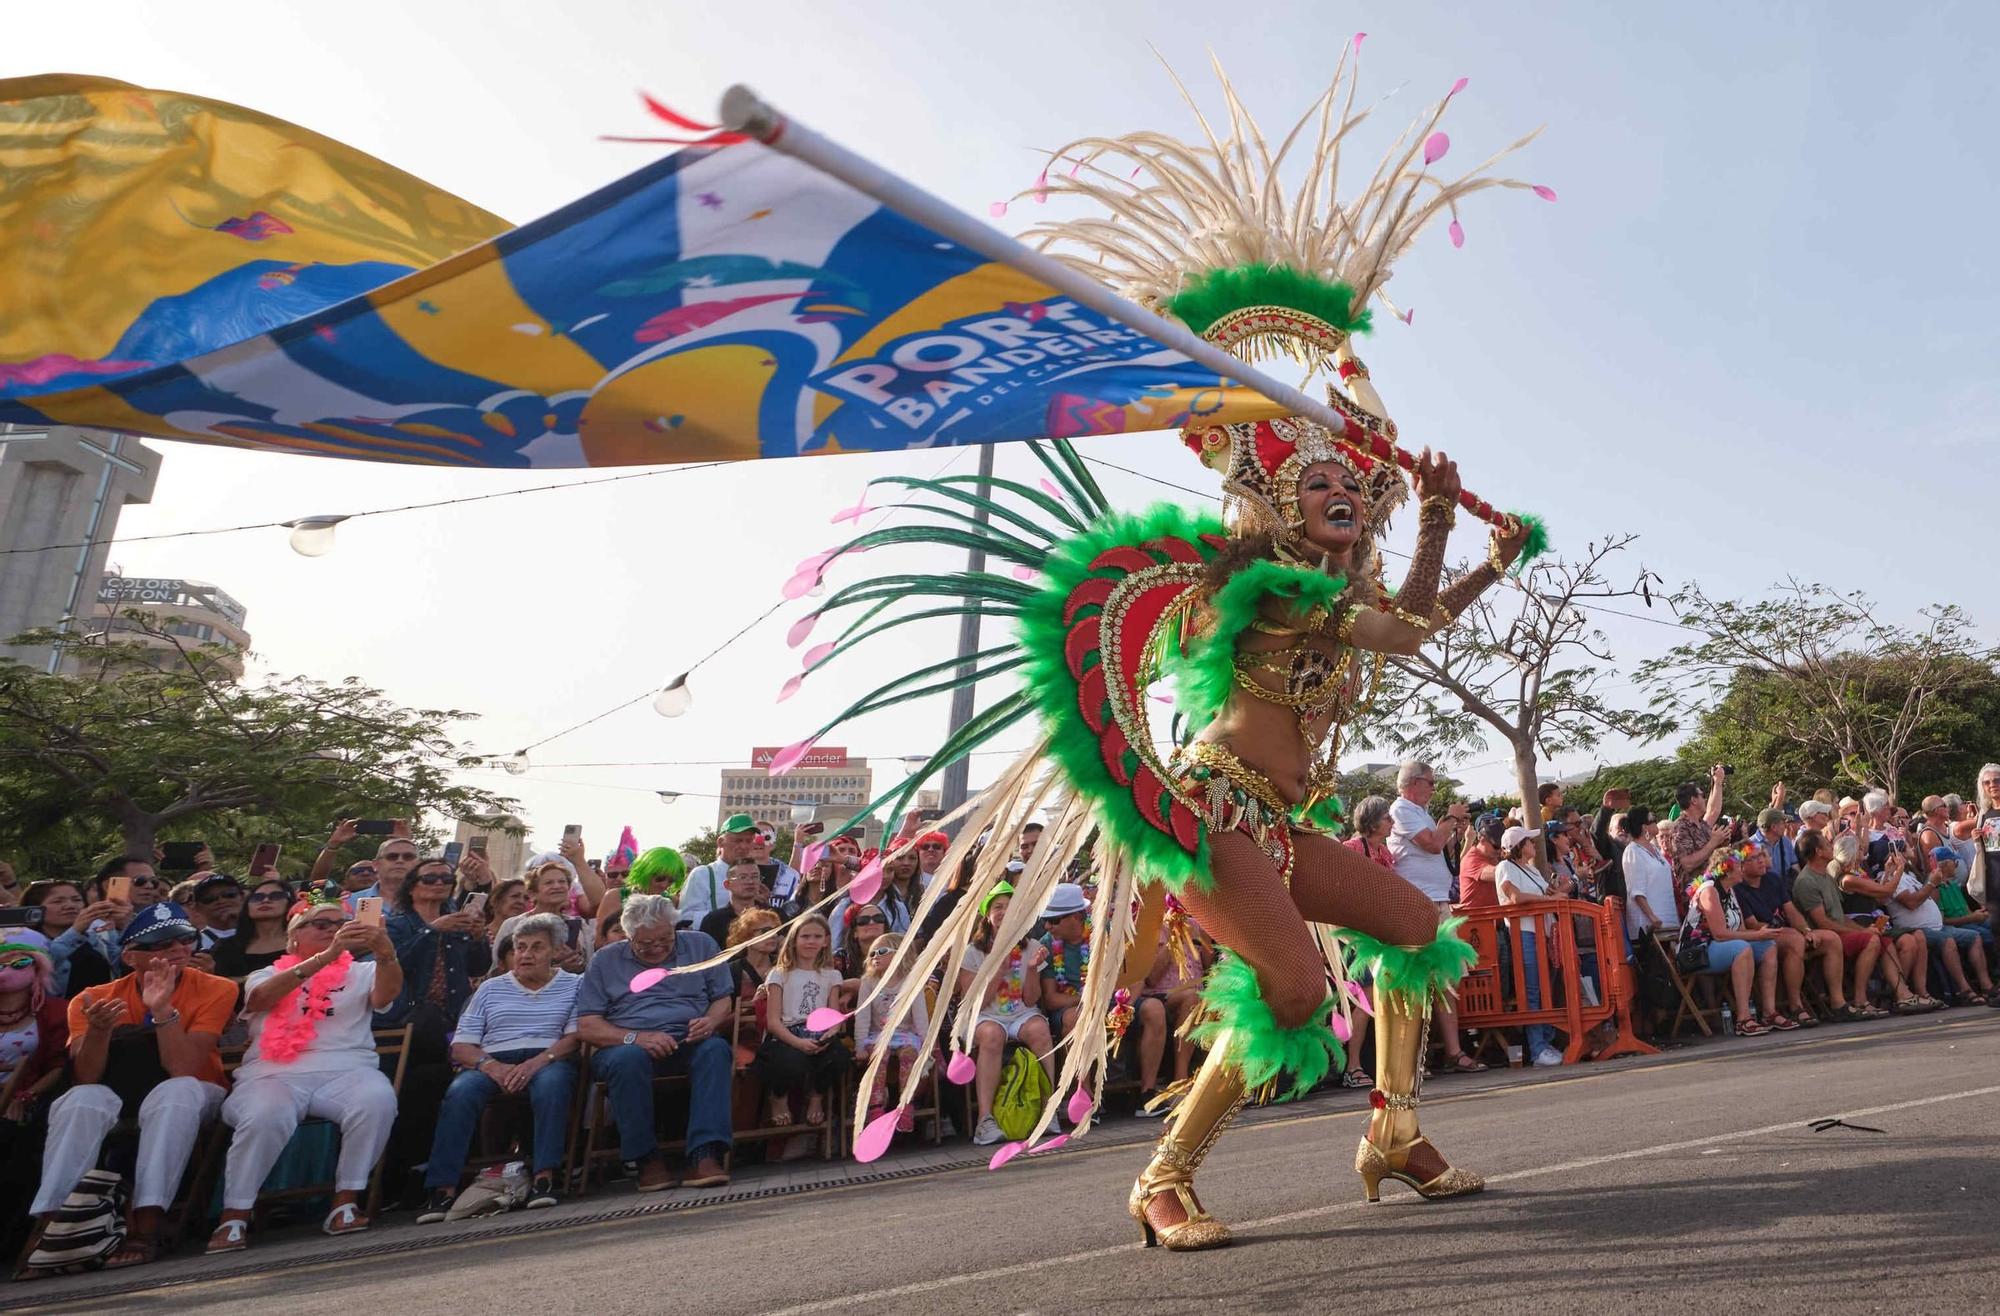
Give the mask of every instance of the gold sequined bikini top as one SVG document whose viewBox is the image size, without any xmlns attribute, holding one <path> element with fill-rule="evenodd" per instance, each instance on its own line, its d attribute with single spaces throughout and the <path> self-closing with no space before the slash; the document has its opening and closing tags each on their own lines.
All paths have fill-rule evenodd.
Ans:
<svg viewBox="0 0 2000 1316">
<path fill-rule="evenodd" d="M 1330 716 L 1336 725 L 1350 713 L 1359 687 L 1354 650 L 1348 645 L 1346 631 L 1360 608 L 1348 598 L 1335 602 L 1342 615 L 1339 627 L 1334 625 L 1335 612 L 1322 605 L 1313 607 L 1301 626 L 1281 625 L 1258 618 L 1251 622 L 1252 631 L 1280 637 L 1299 637 L 1295 643 L 1271 650 L 1239 651 L 1234 658 L 1236 685 L 1255 698 L 1294 710 L 1302 731 Z M 1339 647 L 1331 654 L 1313 640 L 1332 632 Z M 1275 674 L 1280 684 L 1275 688 L 1257 679 L 1263 673 Z"/>
</svg>

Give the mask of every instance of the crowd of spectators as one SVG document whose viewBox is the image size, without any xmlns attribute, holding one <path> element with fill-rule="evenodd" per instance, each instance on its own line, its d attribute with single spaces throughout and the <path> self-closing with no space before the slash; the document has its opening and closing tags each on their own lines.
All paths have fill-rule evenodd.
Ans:
<svg viewBox="0 0 2000 1316">
<path fill-rule="evenodd" d="M 261 1193 L 302 1184 L 324 1187 L 328 1235 L 367 1230 L 371 1183 L 426 1224 L 452 1217 L 494 1101 L 524 1106 L 507 1147 L 529 1176 L 522 1205 L 546 1208 L 574 1189 L 572 1135 L 584 1111 L 639 1193 L 726 1184 L 748 1120 L 768 1157 L 807 1154 L 870 1059 L 885 1060 L 863 1104 L 871 1122 L 895 1106 L 897 1133 L 913 1132 L 911 1087 L 940 982 L 884 980 L 896 949 L 931 936 L 969 891 L 970 863 L 942 872 L 947 837 L 905 832 L 868 901 L 827 900 L 873 858 L 852 833 L 777 859 L 770 827 L 739 814 L 721 827 L 715 860 L 686 871 L 673 851 L 652 851 L 632 865 L 587 863 L 580 835 L 501 877 L 479 852 L 429 856 L 401 826 L 366 859 L 340 864 L 357 831 L 342 821 L 300 885 L 267 871 L 239 880 L 202 852 L 196 873 L 171 884 L 149 858 L 119 857 L 85 882 L 0 875 L 0 896 L 23 907 L 0 933 L 0 1151 L 17 1247 L 32 1228 L 36 1270 L 150 1262 L 206 1131 L 221 1134 L 220 1211 L 207 1250 L 248 1247 Z M 1641 984 L 1640 1028 L 1661 1035 L 1683 979 L 1712 976 L 1740 1035 L 1999 1002 L 1985 876 L 2000 859 L 2000 764 L 1979 773 L 1976 800 L 1928 797 L 1912 812 L 1876 790 L 1844 800 L 1825 790 L 1793 807 L 1782 785 L 1755 819 L 1728 817 L 1726 769 L 1654 806 L 1612 789 L 1589 819 L 1554 784 L 1541 788 L 1538 822 L 1466 801 L 1433 810 L 1437 774 L 1413 761 L 1400 767 L 1396 794 L 1357 801 L 1347 845 L 1419 887 L 1446 915 L 1555 899 L 1621 904 L 1624 946 L 1579 945 L 1593 1005 L 1604 958 L 1627 959 Z M 1047 900 L 1031 932 L 1011 947 L 996 943 L 1014 889 L 979 891 L 980 936 L 950 970 L 960 994 L 993 955 L 1007 964 L 977 1003 L 967 1113 L 936 1107 L 981 1146 L 1007 1138 L 996 1102 L 1018 1049 L 1054 1080 L 1054 1045 L 1073 1027 L 1089 962 L 1087 862 Z M 1159 1114 L 1153 1098 L 1188 1076 L 1195 1051 L 1181 1036 L 1216 950 L 1193 927 L 1193 955 L 1163 931 L 1108 1083 L 1130 1092 L 1137 1115 Z M 1539 1010 L 1552 914 L 1496 914 L 1525 970 L 1527 1008 Z M 1447 1001 L 1437 1010 L 1438 1073 L 1483 1070 Z M 316 1170 L 288 1151 L 305 1120 L 331 1126 L 333 1150 Z M 1345 1086 L 1368 1086 L 1366 1013 L 1356 1012 Z M 1526 1063 L 1559 1064 L 1552 1025 L 1534 1024 L 1522 1038 Z M 1041 838 L 1033 825 L 1008 841 L 1018 873 Z M 913 1013 L 892 1031 L 888 1005 L 913 992 Z"/>
</svg>

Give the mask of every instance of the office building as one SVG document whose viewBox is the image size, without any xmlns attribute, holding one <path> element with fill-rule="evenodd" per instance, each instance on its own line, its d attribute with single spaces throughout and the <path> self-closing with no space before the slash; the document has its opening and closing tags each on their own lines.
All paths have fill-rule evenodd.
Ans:
<svg viewBox="0 0 2000 1316">
<path fill-rule="evenodd" d="M 240 679 L 251 637 L 244 628 L 246 609 L 222 589 L 205 582 L 176 578 L 159 578 L 106 575 L 97 589 L 88 627 L 92 633 L 109 633 L 122 642 L 136 643 L 151 652 L 156 666 L 169 667 L 181 661 L 181 650 L 213 645 L 232 674 Z"/>
<path fill-rule="evenodd" d="M 758 747 L 752 750 L 748 767 L 723 769 L 719 789 L 717 824 L 736 813 L 747 813 L 759 820 L 782 824 L 792 822 L 794 808 L 825 808 L 828 816 L 839 811 L 842 820 L 871 801 L 874 793 L 873 773 L 865 759 L 850 758 L 845 747 L 816 746 L 790 771 L 774 777 L 767 770 L 780 751 L 775 747 Z"/>
</svg>

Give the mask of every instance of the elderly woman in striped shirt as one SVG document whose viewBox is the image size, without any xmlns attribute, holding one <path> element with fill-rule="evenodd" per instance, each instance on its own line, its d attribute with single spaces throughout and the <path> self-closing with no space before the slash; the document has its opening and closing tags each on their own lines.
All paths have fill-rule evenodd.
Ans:
<svg viewBox="0 0 2000 1316">
<path fill-rule="evenodd" d="M 532 1183 L 528 1207 L 547 1207 L 557 1204 L 556 1172 L 563 1159 L 567 1116 L 577 1076 L 576 998 L 582 977 L 554 967 L 557 950 L 567 944 L 567 925 L 558 915 L 537 912 L 522 919 L 511 932 L 512 970 L 482 982 L 460 1016 L 451 1051 L 459 1071 L 443 1099 L 426 1174 L 428 1199 L 417 1223 L 431 1223 L 445 1219 L 457 1194 L 467 1152 L 485 1106 L 495 1095 L 527 1093 L 533 1112 Z"/>
</svg>

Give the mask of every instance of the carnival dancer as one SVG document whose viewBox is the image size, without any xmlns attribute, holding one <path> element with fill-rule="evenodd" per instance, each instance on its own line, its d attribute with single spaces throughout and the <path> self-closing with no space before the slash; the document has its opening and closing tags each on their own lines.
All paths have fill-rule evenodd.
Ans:
<svg viewBox="0 0 2000 1316">
<path fill-rule="evenodd" d="M 1004 963 L 964 956 L 974 938 L 1015 945 L 1091 838 L 1098 837 L 1089 963 L 1055 1091 L 1030 1139 L 1001 1149 L 994 1162 L 1031 1150 L 1062 1109 L 1087 1132 L 1099 1077 L 1161 938 L 1187 912 L 1227 953 L 1209 974 L 1194 1035 L 1209 1053 L 1178 1103 L 1127 1204 L 1146 1244 L 1191 1251 L 1230 1240 L 1194 1193 L 1195 1170 L 1246 1099 L 1305 1093 L 1342 1057 L 1332 1018 L 1345 950 L 1373 977 L 1379 1060 L 1370 1125 L 1354 1159 L 1369 1201 L 1388 1177 L 1432 1199 L 1480 1190 L 1480 1176 L 1449 1165 L 1418 1128 L 1416 1105 L 1431 1000 L 1450 991 L 1477 956 L 1419 891 L 1326 834 L 1340 726 L 1359 712 L 1381 654 L 1410 654 L 1541 544 L 1540 526 L 1467 494 L 1448 456 L 1405 453 L 1350 339 L 1366 328 L 1395 258 L 1471 191 L 1519 184 L 1474 173 L 1449 184 L 1428 173 L 1447 143 L 1435 129 L 1452 95 L 1427 110 L 1351 204 L 1334 203 L 1341 141 L 1359 120 L 1346 61 L 1274 157 L 1224 81 L 1231 118 L 1224 136 L 1202 123 L 1205 147 L 1146 132 L 1065 146 L 1035 190 L 1088 197 L 1109 217 L 1039 226 L 1027 239 L 1242 357 L 1277 351 L 1340 377 L 1326 392 L 1338 431 L 1301 416 L 1217 426 L 1182 415 L 1183 441 L 1222 478 L 1223 518 L 1164 505 L 1136 515 L 1114 513 L 1067 444 L 1030 444 L 1054 482 L 993 481 L 990 499 L 959 478 L 887 480 L 935 500 L 914 505 L 944 515 L 928 542 L 981 549 L 1016 571 L 868 579 L 833 592 L 800 626 L 857 609 L 820 663 L 899 624 L 961 611 L 1014 617 L 1018 642 L 979 650 L 966 673 L 955 658 L 899 676 L 864 696 L 793 750 L 800 752 L 847 717 L 1018 669 L 1024 688 L 989 704 L 900 793 L 1019 722 L 1039 717 L 1044 735 L 969 808 L 945 869 L 971 858 L 977 834 L 1010 835 L 1060 794 L 1041 842 L 1024 866 L 990 845 L 974 859 L 970 891 L 926 942 L 901 946 L 888 972 L 919 981 L 964 962 L 958 995 L 983 1001 Z M 1390 512 L 1409 494 L 1397 467 L 1407 467 L 1418 500 L 1418 543 L 1400 590 L 1384 583 L 1377 542 Z M 1443 586 L 1446 540 L 1461 506 L 1495 526 L 1480 565 Z M 1175 679 L 1178 748 L 1163 755 L 1150 717 L 1154 682 Z M 1320 126 L 1300 194 L 1288 200 L 1277 169 Z M 970 1072 L 978 1009 L 956 1011 L 953 1071 Z M 835 555 L 927 539 L 921 526 L 861 534 Z M 857 1112 L 858 1148 L 885 1146 L 890 1113 Z M 1004 914 L 981 920 L 1001 881 L 1014 890 Z M 950 1013 L 939 1002 L 919 1053 L 926 1056 Z M 859 1092 L 873 1093 L 887 1053 L 878 1049 Z M 857 876 L 855 901 L 879 886 L 879 870 Z M 904 1027 L 908 999 L 898 999 L 882 1026 Z M 923 927 L 942 885 L 928 891 L 914 918 Z"/>
</svg>

